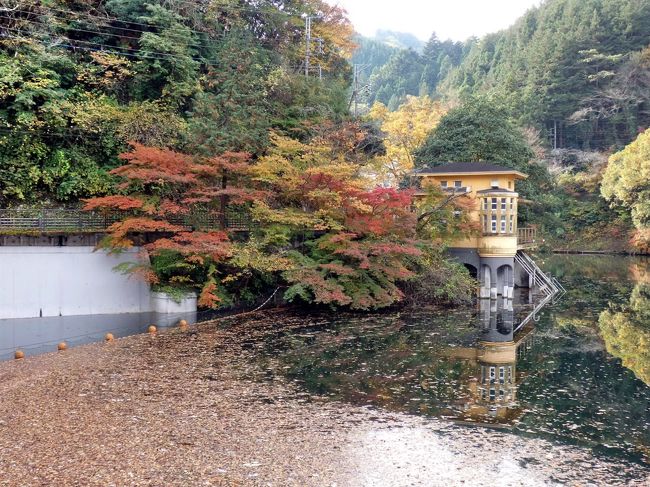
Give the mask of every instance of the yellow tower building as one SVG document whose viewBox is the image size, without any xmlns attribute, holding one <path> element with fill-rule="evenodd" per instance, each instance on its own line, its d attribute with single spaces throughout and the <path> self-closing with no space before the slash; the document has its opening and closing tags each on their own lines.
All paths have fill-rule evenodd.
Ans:
<svg viewBox="0 0 650 487">
<path fill-rule="evenodd" d="M 527 174 L 502 166 L 489 163 L 462 163 L 450 163 L 418 170 L 414 173 L 423 182 L 438 184 L 443 191 L 466 195 L 475 201 L 469 217 L 481 229 L 477 234 L 459 239 L 451 244 L 450 253 L 466 266 L 472 275 L 478 278 L 481 283 L 480 297 L 494 299 L 498 296 L 512 299 L 515 282 L 515 258 L 518 251 L 534 243 L 534 233 L 532 229 L 518 229 L 518 210 L 519 196 L 516 190 L 516 183 L 527 178 Z M 529 282 L 521 282 L 520 285 L 528 286 Z"/>
</svg>

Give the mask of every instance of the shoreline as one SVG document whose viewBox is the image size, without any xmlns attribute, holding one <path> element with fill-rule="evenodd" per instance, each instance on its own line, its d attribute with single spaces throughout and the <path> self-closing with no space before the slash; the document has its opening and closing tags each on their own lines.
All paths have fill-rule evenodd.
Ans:
<svg viewBox="0 0 650 487">
<path fill-rule="evenodd" d="M 602 250 L 576 250 L 558 249 L 554 249 L 550 251 L 553 254 L 583 255 L 614 255 L 618 256 L 639 257 L 650 257 L 650 254 L 636 253 L 629 251 Z"/>
</svg>

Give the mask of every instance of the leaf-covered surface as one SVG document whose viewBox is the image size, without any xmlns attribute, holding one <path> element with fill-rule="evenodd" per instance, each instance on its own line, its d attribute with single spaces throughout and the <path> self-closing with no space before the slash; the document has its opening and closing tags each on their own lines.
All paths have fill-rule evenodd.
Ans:
<svg viewBox="0 0 650 487">
<path fill-rule="evenodd" d="M 644 485 L 649 473 L 638 465 L 596 458 L 584 449 L 516 436 L 489 429 L 457 427 L 449 423 L 328 401 L 304 392 L 270 368 L 264 369 L 255 364 L 258 347 L 269 333 L 275 334 L 287 317 L 282 313 L 273 312 L 237 318 L 217 325 L 206 324 L 186 332 L 174 330 L 153 336 L 143 335 L 32 358 L 0 364 L 0 477 L 5 485 L 287 485 L 305 486 L 338 485 L 402 485 L 443 486 L 464 483 L 474 486 L 576 484 L 587 482 L 602 485 Z"/>
</svg>

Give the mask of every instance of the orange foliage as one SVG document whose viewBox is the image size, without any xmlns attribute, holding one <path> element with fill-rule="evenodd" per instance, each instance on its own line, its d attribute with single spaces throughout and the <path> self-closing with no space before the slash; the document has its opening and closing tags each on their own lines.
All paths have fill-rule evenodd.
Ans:
<svg viewBox="0 0 650 487">
<path fill-rule="evenodd" d="M 91 199 L 83 200 L 86 204 L 83 208 L 86 211 L 90 211 L 98 209 L 107 209 L 122 210 L 124 211 L 128 210 L 141 209 L 143 206 L 143 201 L 137 198 L 126 196 L 115 195 L 115 196 L 96 197 Z"/>
</svg>

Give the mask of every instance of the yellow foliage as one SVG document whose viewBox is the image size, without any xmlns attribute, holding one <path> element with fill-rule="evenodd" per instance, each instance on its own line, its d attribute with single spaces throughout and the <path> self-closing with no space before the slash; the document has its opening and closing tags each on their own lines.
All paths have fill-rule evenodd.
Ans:
<svg viewBox="0 0 650 487">
<path fill-rule="evenodd" d="M 386 134 L 386 155 L 376 158 L 373 165 L 379 179 L 388 181 L 393 184 L 398 183 L 414 166 L 413 153 L 425 142 L 428 135 L 437 125 L 446 112 L 446 108 L 439 102 L 427 97 L 419 97 L 409 96 L 405 103 L 401 105 L 397 111 L 391 113 L 382 103 L 375 103 L 369 114 L 370 118 L 380 122 L 382 131 Z"/>
<path fill-rule="evenodd" d="M 643 232 L 650 227 L 650 128 L 624 149 L 610 157 L 608 166 L 604 174 L 601 189 L 601 193 L 606 199 L 619 202 L 631 209 L 632 218 L 636 228 Z"/>
</svg>

